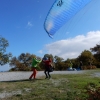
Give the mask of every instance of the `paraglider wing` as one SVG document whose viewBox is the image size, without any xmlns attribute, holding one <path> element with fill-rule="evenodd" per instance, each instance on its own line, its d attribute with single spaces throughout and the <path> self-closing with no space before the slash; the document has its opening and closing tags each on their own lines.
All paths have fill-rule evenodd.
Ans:
<svg viewBox="0 0 100 100">
<path fill-rule="evenodd" d="M 57 2 L 57 6 L 61 6 L 63 4 L 62 0 L 59 0 L 58 4 Z"/>
<path fill-rule="evenodd" d="M 78 12 L 84 7 L 91 1 L 93 0 L 55 0 L 55 1 L 50 10 L 49 13 L 48 13 L 44 23 L 44 27 L 46 31 L 50 37 L 54 35 L 62 26 L 66 23 Z"/>
<path fill-rule="evenodd" d="M 53 36 L 52 35 L 48 33 L 48 36 L 53 39 Z"/>
</svg>

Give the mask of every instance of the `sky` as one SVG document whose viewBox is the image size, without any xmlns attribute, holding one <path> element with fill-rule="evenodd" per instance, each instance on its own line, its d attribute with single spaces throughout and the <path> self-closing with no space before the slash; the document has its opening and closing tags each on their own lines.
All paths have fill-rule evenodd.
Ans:
<svg viewBox="0 0 100 100">
<path fill-rule="evenodd" d="M 56 55 L 65 59 L 65 60 L 68 58 L 75 58 L 79 56 L 81 52 L 85 50 L 89 50 L 97 44 L 100 44 L 100 0 L 91 0 L 91 2 L 87 5 L 74 16 L 64 25 L 56 32 L 52 39 L 49 37 L 44 28 L 44 22 L 47 15 L 51 7 L 55 1 L 56 0 L 0 0 L 0 35 L 6 39 L 7 39 L 9 43 L 9 47 L 7 47 L 6 53 L 7 53 L 11 52 L 14 58 L 14 56 L 18 57 L 21 53 L 27 53 L 34 54 L 43 58 L 44 54 L 51 54 L 55 56 Z M 0 71 L 7 70 L 10 68 L 8 64 L 4 66 L 0 66 Z"/>
</svg>

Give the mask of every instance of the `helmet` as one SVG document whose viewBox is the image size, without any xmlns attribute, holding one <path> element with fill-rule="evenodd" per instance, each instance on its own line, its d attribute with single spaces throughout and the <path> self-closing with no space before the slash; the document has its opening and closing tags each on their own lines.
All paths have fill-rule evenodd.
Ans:
<svg viewBox="0 0 100 100">
<path fill-rule="evenodd" d="M 44 57 L 43 60 L 48 60 L 48 58 L 46 57 Z"/>
</svg>

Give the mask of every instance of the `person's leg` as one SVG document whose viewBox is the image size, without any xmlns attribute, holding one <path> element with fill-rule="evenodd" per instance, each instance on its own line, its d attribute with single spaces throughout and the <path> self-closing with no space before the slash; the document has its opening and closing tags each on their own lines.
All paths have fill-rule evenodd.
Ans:
<svg viewBox="0 0 100 100">
<path fill-rule="evenodd" d="M 37 70 L 35 68 L 33 69 L 34 73 L 33 72 L 34 80 L 36 78 Z"/>
<path fill-rule="evenodd" d="M 48 71 L 49 80 L 51 77 L 50 72 Z"/>
<path fill-rule="evenodd" d="M 82 70 L 82 66 L 80 66 L 80 70 Z"/>
<path fill-rule="evenodd" d="M 46 72 L 47 72 L 46 68 L 44 72 L 46 76 L 47 79 L 48 77 L 48 76 Z"/>
<path fill-rule="evenodd" d="M 32 67 L 32 71 L 33 71 L 30 77 L 29 78 L 29 79 L 33 79 L 32 78 L 34 74 L 34 69 Z"/>
</svg>

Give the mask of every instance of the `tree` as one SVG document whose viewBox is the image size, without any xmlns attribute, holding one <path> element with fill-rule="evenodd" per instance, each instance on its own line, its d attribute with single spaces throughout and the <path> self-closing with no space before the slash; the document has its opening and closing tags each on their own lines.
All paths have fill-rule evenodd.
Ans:
<svg viewBox="0 0 100 100">
<path fill-rule="evenodd" d="M 14 71 L 15 70 L 19 70 L 20 66 L 20 63 L 16 57 L 13 57 L 10 62 L 11 63 L 9 63 L 12 68 L 10 69 Z"/>
<path fill-rule="evenodd" d="M 73 65 L 72 68 L 77 68 L 78 66 L 78 62 L 76 58 L 70 59 L 68 57 L 68 59 L 64 61 L 66 66 L 66 69 L 69 68 L 70 64 L 70 61 Z"/>
<path fill-rule="evenodd" d="M 12 57 L 12 54 L 10 53 L 6 54 L 6 49 L 9 45 L 8 41 L 4 38 L 0 36 L 0 65 L 3 65 L 9 62 L 10 61 L 10 57 Z"/>
<path fill-rule="evenodd" d="M 96 54 L 100 54 L 100 44 L 97 44 L 95 47 L 91 48 L 89 49 Z"/>
<path fill-rule="evenodd" d="M 41 57 L 38 57 L 35 55 L 28 53 L 21 53 L 17 58 L 15 57 L 12 58 L 10 64 L 10 66 L 14 67 L 12 69 L 12 70 L 23 71 L 27 71 L 31 70 L 32 63 L 32 59 L 36 57 L 39 58 Z M 41 70 L 41 69 L 38 65 L 37 69 Z"/>
<path fill-rule="evenodd" d="M 97 44 L 95 47 L 91 48 L 90 47 L 91 53 L 92 51 L 94 56 L 96 60 L 95 64 L 96 62 L 96 67 L 97 65 L 100 69 L 100 44 Z"/>
<path fill-rule="evenodd" d="M 64 59 L 60 57 L 56 56 L 54 57 L 55 67 L 56 65 L 55 69 L 58 70 L 63 70 L 63 68 L 64 62 L 62 65 L 62 62 Z"/>
<path fill-rule="evenodd" d="M 54 59 L 55 63 L 62 62 L 64 59 L 61 57 L 55 56 Z"/>
<path fill-rule="evenodd" d="M 89 62 L 93 63 L 95 59 L 94 58 L 94 57 L 90 51 L 89 50 L 85 50 L 78 56 L 77 60 L 78 58 L 78 61 L 82 61 L 84 65 L 88 65 Z"/>
<path fill-rule="evenodd" d="M 28 53 L 24 54 L 26 53 L 22 53 L 18 58 L 18 59 L 20 62 L 21 63 L 25 66 L 31 66 L 32 60 L 33 57 L 37 57 L 34 55 L 32 55 Z"/>
</svg>

